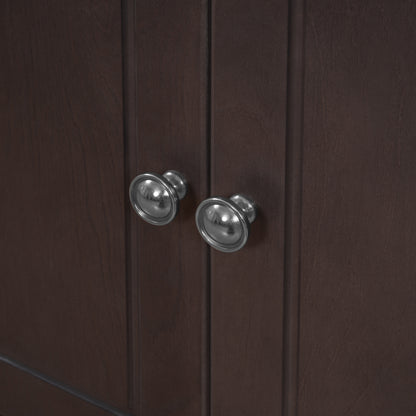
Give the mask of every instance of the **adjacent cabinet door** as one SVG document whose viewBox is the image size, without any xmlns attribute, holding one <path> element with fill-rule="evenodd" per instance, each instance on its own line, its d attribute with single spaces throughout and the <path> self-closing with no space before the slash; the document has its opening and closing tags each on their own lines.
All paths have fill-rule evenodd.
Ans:
<svg viewBox="0 0 416 416">
<path fill-rule="evenodd" d="M 73 0 L 69 2 L 46 0 L 2 0 L 0 10 L 0 416 L 414 416 L 416 412 L 416 146 L 416 3 L 412 0 Z M 234 253 L 224 253 L 207 246 L 195 226 L 195 209 L 207 197 L 228 197 L 236 193 L 249 195 L 259 207 L 246 246 Z M 140 172 L 162 173 L 173 169 L 185 174 L 189 187 L 175 220 L 162 227 L 144 222 L 130 206 L 129 184 Z"/>
</svg>

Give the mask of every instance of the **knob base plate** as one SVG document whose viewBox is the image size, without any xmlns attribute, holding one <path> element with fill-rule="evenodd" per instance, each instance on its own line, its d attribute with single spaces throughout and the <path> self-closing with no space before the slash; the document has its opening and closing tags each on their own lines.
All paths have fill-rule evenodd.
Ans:
<svg viewBox="0 0 416 416">
<path fill-rule="evenodd" d="M 256 210 L 254 202 L 242 195 L 237 194 L 230 198 L 214 197 L 206 200 L 201 203 L 198 208 L 195 217 L 198 230 L 203 238 L 209 245 L 218 250 L 224 252 L 234 252 L 239 250 L 246 244 L 249 234 L 250 223 L 255 220 Z"/>
<path fill-rule="evenodd" d="M 135 211 L 142 219 L 151 224 L 160 226 L 170 223 L 175 217 L 177 213 L 179 204 L 179 200 L 185 196 L 187 188 L 186 182 L 182 175 L 174 171 L 167 171 L 163 176 L 155 173 L 145 173 L 137 176 L 131 183 L 129 192 L 131 203 Z"/>
</svg>

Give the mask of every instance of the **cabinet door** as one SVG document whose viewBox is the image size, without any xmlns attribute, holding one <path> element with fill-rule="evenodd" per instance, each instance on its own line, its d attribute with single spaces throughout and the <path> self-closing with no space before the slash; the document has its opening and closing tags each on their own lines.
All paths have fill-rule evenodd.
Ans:
<svg viewBox="0 0 416 416">
<path fill-rule="evenodd" d="M 414 415 L 416 411 L 416 275 L 416 222 L 414 214 L 416 210 L 416 98 L 416 42 L 414 2 L 370 1 L 284 1 L 216 1 L 212 3 L 212 153 L 211 193 L 226 196 L 236 192 L 248 193 L 258 202 L 260 210 L 247 246 L 235 254 L 211 253 L 211 340 L 212 412 L 215 416 L 241 414 L 300 416 L 366 415 Z"/>
<path fill-rule="evenodd" d="M 287 33 L 288 27 L 288 6 L 286 1 L 265 1 L 251 0 L 223 1 L 215 0 L 212 9 L 212 86 L 211 195 L 227 197 L 238 192 L 247 195 L 255 200 L 259 208 L 247 245 L 236 253 L 222 253 L 213 249 L 211 256 L 211 315 L 212 411 L 215 416 L 241 415 L 276 416 L 281 414 L 282 392 L 283 305 L 284 265 L 284 212 L 285 190 Z"/>
<path fill-rule="evenodd" d="M 416 256 L 416 191 L 416 85 L 414 76 L 416 69 L 416 33 L 414 27 L 416 12 L 414 1 L 306 1 L 305 24 L 305 69 L 303 170 L 300 295 L 299 382 L 299 416 L 361 415 L 366 416 L 414 415 L 416 411 Z"/>
<path fill-rule="evenodd" d="M 206 386 L 205 321 L 206 249 L 194 227 L 193 206 L 206 195 L 206 123 L 205 118 L 207 21 L 206 4 L 194 0 L 169 2 L 76 0 L 70 1 L 2 1 L 0 8 L 1 49 L 0 188 L 2 199 L 0 206 L 0 414 L 9 416 L 32 415 L 86 415 L 123 414 L 195 416 L 204 412 Z M 127 186 L 137 174 L 146 171 L 161 173 L 168 169 L 180 170 L 193 182 L 176 220 L 165 227 L 155 227 L 140 221 L 130 208 Z"/>
<path fill-rule="evenodd" d="M 415 8 L 412 1 L 211 0 L 122 0 L 24 1 L 3 1 L 0 7 L 1 88 L 0 151 L 0 414 L 4 416 L 48 415 L 233 416 L 415 415 L 416 409 L 415 260 L 416 98 Z M 209 196 L 229 196 L 235 193 L 247 194 L 258 203 L 258 215 L 245 248 L 235 253 L 222 253 L 209 248 L 199 236 L 193 219 L 198 203 Z M 128 184 L 140 172 L 162 173 L 170 168 L 185 174 L 190 187 L 174 222 L 160 228 L 144 222 L 129 208 Z"/>
<path fill-rule="evenodd" d="M 50 1 L 2 1 L 1 6 L 1 57 L 0 185 L 2 202 L 0 206 L 0 251 L 1 255 L 0 328 L 1 373 L 0 414 L 30 414 L 29 399 L 23 391 L 27 383 L 13 382 L 24 376 L 7 375 L 22 365 L 118 408 L 127 407 L 128 386 L 126 265 L 125 226 L 121 32 L 121 11 L 119 5 L 110 1 L 98 2 L 82 0 L 65 3 Z M 54 401 L 55 393 L 50 389 L 49 400 Z"/>
</svg>

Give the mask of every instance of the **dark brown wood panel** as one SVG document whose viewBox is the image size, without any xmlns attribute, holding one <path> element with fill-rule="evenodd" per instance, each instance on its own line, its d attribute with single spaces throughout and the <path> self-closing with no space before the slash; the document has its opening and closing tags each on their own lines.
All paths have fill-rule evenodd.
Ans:
<svg viewBox="0 0 416 416">
<path fill-rule="evenodd" d="M 123 413 L 113 410 L 101 408 L 94 404 L 90 403 L 48 383 L 42 380 L 3 362 L 0 362 L 0 414 L 3 416 L 75 416 L 110 416 L 112 415 L 123 416 Z"/>
<path fill-rule="evenodd" d="M 241 251 L 229 254 L 212 251 L 212 411 L 215 416 L 241 415 L 276 416 L 281 414 L 283 303 L 283 266 L 285 153 L 286 127 L 286 92 L 288 9 L 287 1 L 246 0 L 214 1 L 212 17 L 212 184 L 211 195 L 227 197 L 238 192 L 251 196 L 259 205 L 259 212 L 247 245 Z"/>
<path fill-rule="evenodd" d="M 121 15 L 120 3 L 111 1 L 75 0 L 63 3 L 49 0 L 1 1 L 0 12 L 0 54 L 2 58 L 0 73 L 0 189 L 2 201 L 0 205 L 0 261 L 1 279 L 0 302 L 0 352 L 92 396 L 122 408 L 127 406 L 127 350 L 124 227 L 124 180 L 122 102 Z"/>
<path fill-rule="evenodd" d="M 414 1 L 360 0 L 338 1 L 307 1 L 306 20 L 305 95 L 301 284 L 299 416 L 413 416 L 416 412 L 416 219 L 416 139 L 416 33 L 415 29 L 416 5 Z"/>
<path fill-rule="evenodd" d="M 187 177 L 190 185 L 189 195 L 181 202 L 179 214 L 171 224 L 161 227 L 151 226 L 132 214 L 131 223 L 133 243 L 137 248 L 138 271 L 134 277 L 139 280 L 140 346 L 140 414 L 144 416 L 168 415 L 173 416 L 192 416 L 206 414 L 206 357 L 205 352 L 206 308 L 204 295 L 206 283 L 206 249 L 195 227 L 194 216 L 197 202 L 206 197 L 206 163 L 207 13 L 207 2 L 198 0 L 176 0 L 164 1 L 142 0 L 136 3 L 136 52 L 137 82 L 136 135 L 130 139 L 131 155 L 130 178 L 142 172 L 156 172 L 161 174 L 168 169 L 178 170 Z"/>
</svg>

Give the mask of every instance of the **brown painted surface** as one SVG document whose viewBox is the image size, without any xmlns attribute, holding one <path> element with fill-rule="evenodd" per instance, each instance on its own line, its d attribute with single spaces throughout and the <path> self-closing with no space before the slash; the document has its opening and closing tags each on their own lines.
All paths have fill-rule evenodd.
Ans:
<svg viewBox="0 0 416 416">
<path fill-rule="evenodd" d="M 195 227 L 194 214 L 198 202 L 207 196 L 206 156 L 207 148 L 206 137 L 207 7 L 205 2 L 192 0 L 161 2 L 146 0 L 136 4 L 136 49 L 137 81 L 136 89 L 137 105 L 135 112 L 137 145 L 130 167 L 131 178 L 142 172 L 156 172 L 161 174 L 169 169 L 179 170 L 188 178 L 190 186 L 189 193 L 181 203 L 178 216 L 168 225 L 159 227 L 148 224 L 134 216 L 131 221 L 132 232 L 136 237 L 138 266 L 140 329 L 140 408 L 143 415 L 193 416 L 206 414 L 207 365 L 205 352 L 206 310 L 205 289 L 207 282 L 206 248 Z"/>
<path fill-rule="evenodd" d="M 86 402 L 54 386 L 4 363 L 0 361 L 0 407 L 2 416 L 43 416 L 47 415 L 56 416 L 109 416 L 115 414 Z"/>
<path fill-rule="evenodd" d="M 124 173 L 122 103 L 121 12 L 118 2 L 78 0 L 65 2 L 43 1 L 2 1 L 0 7 L 1 49 L 0 188 L 1 192 L 0 217 L 1 288 L 0 293 L 0 349 L 1 353 L 95 397 L 122 408 L 127 406 L 127 351 L 125 254 L 124 241 Z"/>
<path fill-rule="evenodd" d="M 240 1 L 213 1 L 212 54 L 212 178 L 211 195 L 228 197 L 234 193 L 248 194 L 257 202 L 260 208 L 247 245 L 241 251 L 234 253 L 222 253 L 213 250 L 211 271 L 212 327 L 212 411 L 215 416 L 241 415 L 276 416 L 281 414 L 282 362 L 284 207 L 286 116 L 287 27 L 288 13 L 286 1 Z"/>
<path fill-rule="evenodd" d="M 416 195 L 415 191 L 416 175 L 416 86 L 414 79 L 416 68 L 416 33 L 414 29 L 416 10 L 412 1 L 393 2 L 388 0 L 363 2 L 356 0 L 347 2 L 307 1 L 306 21 L 305 94 L 301 278 L 299 416 L 410 416 L 416 414 L 416 256 Z"/>
<path fill-rule="evenodd" d="M 139 416 L 413 416 L 416 412 L 416 257 L 416 192 L 416 90 L 415 9 L 412 1 L 268 1 L 264 0 L 80 1 L 18 1 L 1 3 L 0 138 L 0 354 L 109 405 Z M 0 415 L 97 415 L 112 414 L 4 362 L 0 362 Z M 231 255 L 209 250 L 196 231 L 194 215 L 198 203 L 209 196 L 227 196 L 239 192 L 250 195 L 259 205 L 259 213 L 246 247 Z M 173 168 L 186 174 L 191 187 L 175 221 L 158 228 L 141 221 L 130 209 L 127 192 L 130 180 L 145 171 L 161 173 Z"/>
</svg>

